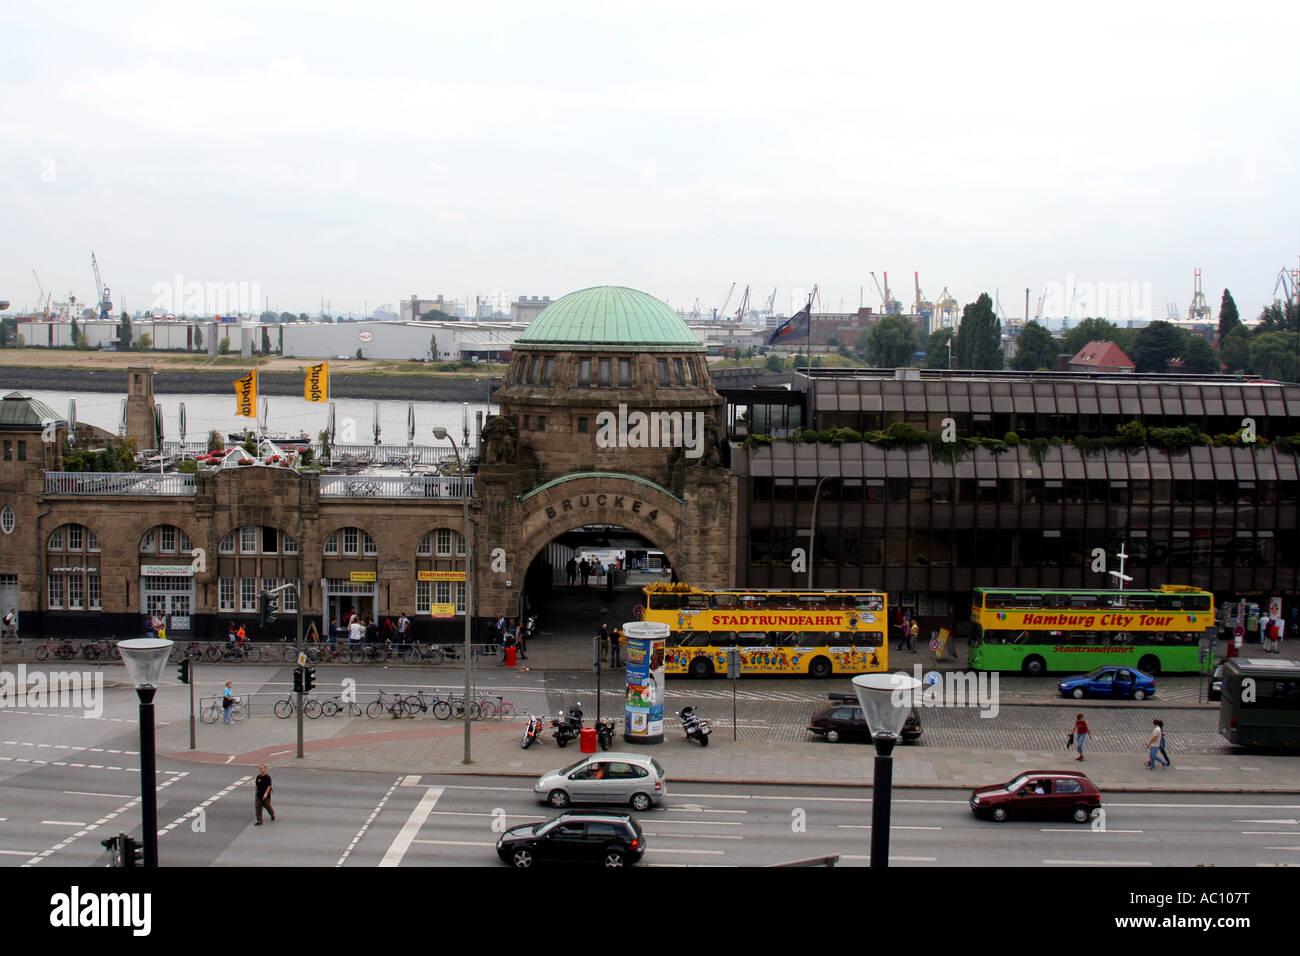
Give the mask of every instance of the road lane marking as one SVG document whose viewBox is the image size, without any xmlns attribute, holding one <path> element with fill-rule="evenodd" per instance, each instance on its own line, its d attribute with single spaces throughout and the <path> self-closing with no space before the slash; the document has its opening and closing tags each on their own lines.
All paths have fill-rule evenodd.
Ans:
<svg viewBox="0 0 1300 956">
<path fill-rule="evenodd" d="M 891 830 L 942 831 L 944 828 L 940 826 L 913 826 L 891 825 Z M 848 829 L 871 829 L 871 824 L 839 824 L 837 828 Z"/>
<path fill-rule="evenodd" d="M 1045 865 L 1080 866 L 1120 866 L 1137 867 L 1154 865 L 1149 861 L 1127 861 L 1105 860 L 1072 860 L 1046 859 L 1042 861 Z"/>
<path fill-rule="evenodd" d="M 496 842 L 455 841 L 447 840 L 415 839 L 411 843 L 425 845 L 454 846 L 496 847 Z"/>
<path fill-rule="evenodd" d="M 141 797 L 136 796 L 95 823 L 81 825 L 82 828 L 56 845 L 36 853 L 21 865 L 27 867 L 38 864 L 82 837 L 94 831 L 104 824 L 125 813 L 140 803 Z M 161 791 L 170 786 L 181 781 L 187 776 L 189 772 L 178 772 L 166 771 L 175 775 L 157 784 L 157 790 Z"/>
<path fill-rule="evenodd" d="M 693 806 L 685 807 L 669 807 L 663 808 L 670 812 L 710 813 L 743 815 L 748 814 L 749 810 L 737 809 L 704 808 Z"/>
<path fill-rule="evenodd" d="M 656 825 L 689 826 L 726 826 L 739 827 L 744 825 L 741 821 L 671 820 L 663 819 L 656 821 Z"/>
<path fill-rule="evenodd" d="M 646 847 L 646 853 L 671 854 L 710 855 L 725 855 L 725 851 L 719 850 L 699 850 L 677 849 L 654 847 Z"/>
<path fill-rule="evenodd" d="M 1294 836 L 1296 835 L 1295 831 L 1241 831 L 1242 835 L 1273 835 Z"/>
<path fill-rule="evenodd" d="M 1278 846 L 1274 847 L 1263 847 L 1258 849 L 1277 851 L 1300 851 L 1300 846 L 1291 846 L 1287 847 Z"/>
<path fill-rule="evenodd" d="M 365 835 L 368 829 L 382 811 L 386 803 L 398 787 L 402 778 L 398 777 L 393 783 L 378 803 L 352 840 L 335 865 L 340 868 L 346 861 L 356 846 Z"/>
<path fill-rule="evenodd" d="M 1238 823 L 1257 824 L 1266 825 L 1270 824 L 1275 825 L 1289 825 L 1291 826 L 1300 825 L 1300 821 L 1293 819 L 1246 819 L 1244 820 L 1236 820 L 1232 822 Z"/>
<path fill-rule="evenodd" d="M 64 821 L 48 820 L 41 820 L 42 825 L 68 826 L 73 827 L 85 827 L 87 822 Z"/>
<path fill-rule="evenodd" d="M 0 850 L 0 855 L 31 856 L 35 855 L 38 851 L 8 850 Z"/>
<path fill-rule="evenodd" d="M 405 854 L 444 791 L 442 787 L 430 787 L 417 805 L 411 812 L 378 865 L 382 867 L 398 867 Z"/>
<path fill-rule="evenodd" d="M 1145 830 L 1136 830 L 1114 829 L 1108 827 L 1104 829 L 1093 830 L 1089 827 L 1077 826 L 1071 828 L 1039 828 L 1042 833 L 1077 833 L 1081 834 L 1094 833 L 1139 834 L 1143 834 Z"/>
<path fill-rule="evenodd" d="M 131 795 L 116 794 L 108 793 L 85 792 L 73 791 L 62 791 L 66 795 L 81 795 L 95 797 L 106 797 L 120 799 L 129 799 Z"/>
<path fill-rule="evenodd" d="M 404 777 L 401 783 L 401 786 L 406 787 L 414 787 L 419 786 L 422 779 L 422 775 L 409 775 Z"/>
<path fill-rule="evenodd" d="M 704 839 L 713 840 L 728 840 L 737 841 L 745 839 L 740 835 L 732 835 L 710 834 L 704 835 L 681 833 L 666 833 L 655 831 L 645 830 L 646 836 L 653 836 L 659 839 L 679 839 L 700 840 Z"/>
<path fill-rule="evenodd" d="M 889 857 L 889 862 L 937 862 L 937 857 L 903 856 L 896 856 L 891 854 Z M 843 854 L 839 854 L 839 859 L 870 861 L 870 855 Z"/>
<path fill-rule="evenodd" d="M 198 816 L 200 812 L 223 797 L 255 779 L 250 773 L 236 780 L 220 791 L 203 801 L 194 808 L 186 812 L 163 828 L 159 833 L 160 838 L 182 825 L 186 821 Z"/>
</svg>

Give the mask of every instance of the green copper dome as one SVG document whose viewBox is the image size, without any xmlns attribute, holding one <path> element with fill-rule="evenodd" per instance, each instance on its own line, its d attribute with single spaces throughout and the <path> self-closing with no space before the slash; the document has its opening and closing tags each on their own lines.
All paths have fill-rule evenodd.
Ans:
<svg viewBox="0 0 1300 956">
<path fill-rule="evenodd" d="M 700 342 L 676 313 L 660 300 L 640 291 L 618 286 L 600 286 L 573 292 L 562 297 L 541 312 L 517 341 L 518 345 L 575 345 L 638 346 L 703 349 Z"/>
</svg>

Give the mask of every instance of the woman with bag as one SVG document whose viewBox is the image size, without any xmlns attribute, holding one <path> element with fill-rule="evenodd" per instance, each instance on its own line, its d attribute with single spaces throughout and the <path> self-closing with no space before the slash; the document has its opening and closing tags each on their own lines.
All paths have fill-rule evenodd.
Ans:
<svg viewBox="0 0 1300 956">
<path fill-rule="evenodd" d="M 1074 744 L 1078 753 L 1076 760 L 1081 761 L 1085 760 L 1084 753 L 1084 747 L 1089 731 L 1088 725 L 1084 719 L 1083 714 L 1076 714 L 1076 719 L 1072 736 Z"/>
<path fill-rule="evenodd" d="M 1156 720 L 1156 724 L 1159 728 L 1160 732 L 1160 737 L 1159 752 L 1164 761 L 1166 767 L 1169 767 L 1171 764 L 1166 751 L 1166 741 L 1164 729 L 1163 720 Z"/>
</svg>

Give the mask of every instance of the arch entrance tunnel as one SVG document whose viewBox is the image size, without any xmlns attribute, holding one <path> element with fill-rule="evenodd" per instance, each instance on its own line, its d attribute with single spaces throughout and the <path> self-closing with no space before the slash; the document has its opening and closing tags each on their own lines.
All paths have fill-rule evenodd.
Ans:
<svg viewBox="0 0 1300 956">
<path fill-rule="evenodd" d="M 644 603 L 643 587 L 650 582 L 673 580 L 671 558 L 656 544 L 629 528 L 612 525 L 590 525 L 572 529 L 548 542 L 531 561 L 525 577 L 522 604 L 529 614 L 539 614 L 538 638 L 550 655 L 560 654 L 576 668 L 591 664 L 592 639 L 603 623 L 613 628 L 636 619 L 635 610 Z M 584 579 L 581 563 L 588 562 L 588 572 Z"/>
</svg>

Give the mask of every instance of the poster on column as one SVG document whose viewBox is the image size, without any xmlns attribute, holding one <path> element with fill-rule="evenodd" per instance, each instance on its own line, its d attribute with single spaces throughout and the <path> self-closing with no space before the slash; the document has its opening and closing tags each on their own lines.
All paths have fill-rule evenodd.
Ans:
<svg viewBox="0 0 1300 956">
<path fill-rule="evenodd" d="M 625 715 L 626 719 L 625 739 L 633 743 L 656 743 L 662 741 L 664 732 L 664 672 L 667 626 L 648 622 L 629 622 L 623 626 L 627 638 Z"/>
</svg>

